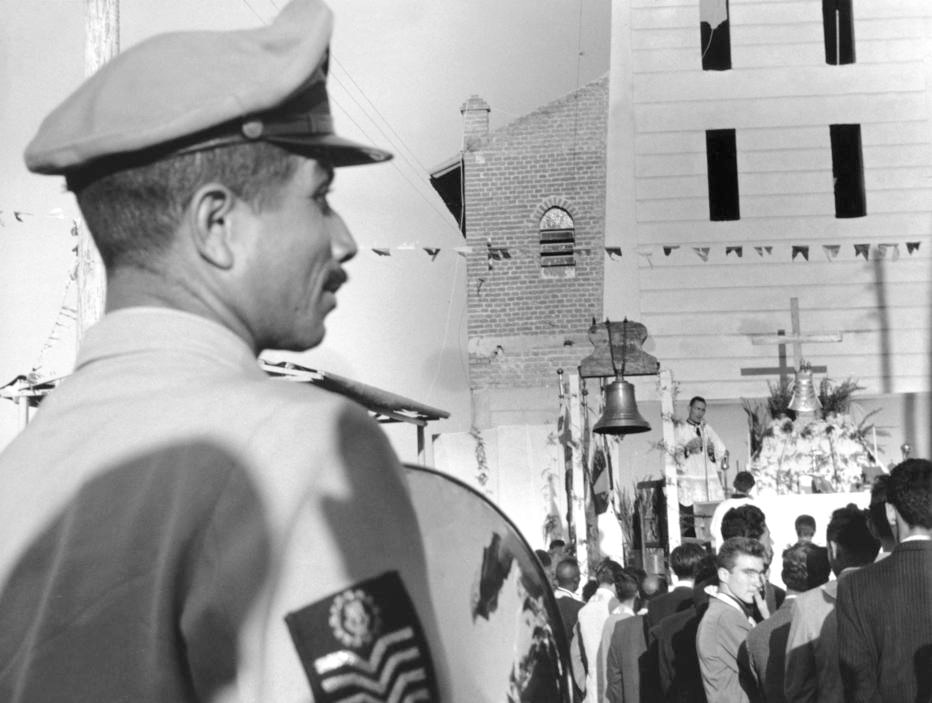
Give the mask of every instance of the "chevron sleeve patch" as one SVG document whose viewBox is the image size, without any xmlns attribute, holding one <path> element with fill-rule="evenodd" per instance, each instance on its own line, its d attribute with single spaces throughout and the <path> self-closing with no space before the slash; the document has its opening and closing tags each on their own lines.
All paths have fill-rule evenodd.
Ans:
<svg viewBox="0 0 932 703">
<path fill-rule="evenodd" d="M 355 585 L 289 614 L 285 618 L 294 645 L 308 679 L 315 703 L 379 703 L 386 702 L 409 703 L 438 700 L 438 690 L 431 655 L 415 608 L 398 573 L 393 571 Z"/>
</svg>

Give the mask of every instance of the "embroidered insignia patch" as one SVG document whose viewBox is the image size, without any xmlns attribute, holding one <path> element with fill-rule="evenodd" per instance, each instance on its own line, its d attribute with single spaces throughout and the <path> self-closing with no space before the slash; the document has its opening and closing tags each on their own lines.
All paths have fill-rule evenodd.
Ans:
<svg viewBox="0 0 932 703">
<path fill-rule="evenodd" d="M 397 572 L 388 573 L 358 584 L 287 615 L 285 619 L 310 685 L 315 703 L 359 702 L 364 703 L 437 701 L 438 691 L 431 656 L 416 610 Z"/>
</svg>

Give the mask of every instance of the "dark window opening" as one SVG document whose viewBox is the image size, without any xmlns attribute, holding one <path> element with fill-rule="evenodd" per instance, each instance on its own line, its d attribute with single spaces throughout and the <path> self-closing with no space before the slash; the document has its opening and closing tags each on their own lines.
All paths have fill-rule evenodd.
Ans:
<svg viewBox="0 0 932 703">
<path fill-rule="evenodd" d="M 575 234 L 574 223 L 571 216 L 562 208 L 552 207 L 545 212 L 540 221 L 540 244 L 541 268 L 562 267 L 570 267 L 575 266 Z"/>
<path fill-rule="evenodd" d="M 706 130 L 707 166 L 710 220 L 716 221 L 740 220 L 737 161 L 736 152 L 736 129 Z"/>
<path fill-rule="evenodd" d="M 729 12 L 728 0 L 700 0 L 700 26 L 702 69 L 707 70 L 727 70 L 732 69 L 730 45 Z"/>
<path fill-rule="evenodd" d="M 855 63 L 854 31 L 852 9 L 852 0 L 822 0 L 826 63 L 830 65 L 838 65 Z"/>
<path fill-rule="evenodd" d="M 835 217 L 840 218 L 862 217 L 866 215 L 866 200 L 864 180 L 861 132 L 859 124 L 832 124 L 830 129 L 832 153 L 835 207 Z"/>
</svg>

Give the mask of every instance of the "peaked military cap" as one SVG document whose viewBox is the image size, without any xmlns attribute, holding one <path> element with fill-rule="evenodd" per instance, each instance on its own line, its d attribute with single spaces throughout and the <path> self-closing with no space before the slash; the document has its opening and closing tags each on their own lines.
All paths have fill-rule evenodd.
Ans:
<svg viewBox="0 0 932 703">
<path fill-rule="evenodd" d="M 310 156 L 326 158 L 334 167 L 383 161 L 392 157 L 388 152 L 339 137 L 334 132 L 326 86 L 332 13 L 321 0 L 292 0 L 270 25 L 254 29 L 235 31 L 186 31 L 157 35 L 119 54 L 90 77 L 46 118 L 24 154 L 29 170 L 47 174 L 66 174 L 110 160 L 126 163 L 261 139 Z"/>
</svg>

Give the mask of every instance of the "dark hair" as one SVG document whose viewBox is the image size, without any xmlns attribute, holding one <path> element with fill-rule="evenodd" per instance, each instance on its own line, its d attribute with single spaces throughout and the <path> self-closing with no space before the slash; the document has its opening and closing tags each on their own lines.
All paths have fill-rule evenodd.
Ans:
<svg viewBox="0 0 932 703">
<path fill-rule="evenodd" d="M 894 536 L 886 512 L 886 506 L 890 475 L 882 474 L 876 477 L 871 488 L 871 499 L 869 507 L 869 524 L 877 538 L 881 540 L 893 540 Z"/>
<path fill-rule="evenodd" d="M 281 148 L 265 142 L 257 141 L 166 157 L 142 164 L 94 166 L 67 175 L 67 187 L 75 193 L 81 211 L 106 267 L 129 266 L 146 269 L 158 269 L 156 258 L 167 250 L 191 198 L 199 187 L 211 182 L 220 182 L 256 209 L 261 209 L 295 172 L 300 159 Z"/>
<path fill-rule="evenodd" d="M 715 554 L 709 553 L 705 553 L 696 568 L 695 575 L 696 586 L 708 581 L 714 581 L 716 577 L 717 565 L 717 558 Z"/>
<path fill-rule="evenodd" d="M 759 539 L 767 529 L 765 515 L 756 505 L 745 504 L 731 509 L 725 513 L 721 526 L 721 532 L 724 539 L 735 537 L 746 537 L 754 539 Z"/>
<path fill-rule="evenodd" d="M 716 564 L 717 568 L 724 568 L 731 571 L 735 564 L 736 560 L 739 555 L 746 555 L 760 558 L 766 562 L 766 551 L 764 546 L 756 539 L 738 536 L 729 538 L 724 541 L 720 549 L 716 558 Z"/>
<path fill-rule="evenodd" d="M 581 592 L 581 595 L 584 601 L 588 602 L 597 590 L 599 586 L 598 582 L 593 579 L 589 579 L 584 585 Z"/>
<path fill-rule="evenodd" d="M 797 517 L 794 525 L 796 533 L 799 538 L 814 536 L 816 529 L 816 521 L 811 515 L 803 514 Z"/>
<path fill-rule="evenodd" d="M 733 481 L 733 487 L 737 490 L 746 493 L 755 486 L 755 479 L 751 473 L 747 471 L 739 471 L 736 475 Z"/>
<path fill-rule="evenodd" d="M 880 548 L 880 543 L 869 527 L 870 518 L 868 512 L 860 509 L 852 503 L 845 507 L 835 510 L 827 527 L 826 534 L 827 540 L 835 543 L 841 547 L 844 553 L 842 568 L 849 566 L 859 566 L 872 563 L 875 559 Z"/>
<path fill-rule="evenodd" d="M 784 550 L 781 576 L 787 588 L 799 592 L 805 591 L 827 582 L 828 578 L 827 561 L 824 566 L 817 565 L 817 557 L 825 551 L 822 547 L 809 543 L 799 543 Z"/>
<path fill-rule="evenodd" d="M 624 569 L 621 565 L 614 561 L 606 558 L 597 567 L 595 576 L 596 580 L 599 584 L 613 584 L 618 580 L 620 572 Z"/>
<path fill-rule="evenodd" d="M 535 554 L 542 565 L 546 568 L 550 567 L 552 563 L 551 557 L 546 551 L 539 549 L 535 550 Z"/>
<path fill-rule="evenodd" d="M 615 588 L 618 599 L 622 601 L 627 601 L 637 597 L 640 592 L 640 583 L 637 575 L 629 570 L 622 568 L 618 573 L 614 583 Z"/>
<path fill-rule="evenodd" d="M 707 405 L 707 402 L 705 398 L 700 396 L 695 396 L 690 399 L 688 407 L 692 407 L 695 402 L 701 402 Z"/>
<path fill-rule="evenodd" d="M 566 542 L 561 539 L 555 539 L 550 542 L 548 549 L 552 551 L 557 548 L 562 548 L 566 546 Z"/>
<path fill-rule="evenodd" d="M 685 543 L 674 548 L 670 555 L 670 566 L 676 576 L 682 579 L 687 578 L 694 579 L 697 568 L 705 555 L 705 551 L 700 545 L 693 543 Z"/>
<path fill-rule="evenodd" d="M 932 528 L 932 462 L 925 459 L 909 459 L 894 467 L 891 472 L 888 488 L 888 500 L 896 509 L 902 519 L 911 527 Z"/>
</svg>

